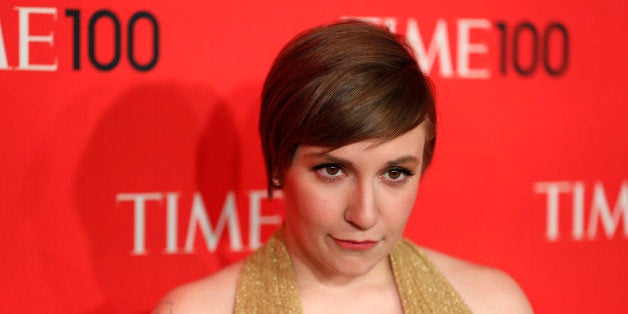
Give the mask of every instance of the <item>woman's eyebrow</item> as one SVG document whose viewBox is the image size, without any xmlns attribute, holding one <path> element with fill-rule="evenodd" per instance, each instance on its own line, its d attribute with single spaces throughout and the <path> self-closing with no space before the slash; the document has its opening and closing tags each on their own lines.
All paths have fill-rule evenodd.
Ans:
<svg viewBox="0 0 628 314">
<path fill-rule="evenodd" d="M 349 160 L 335 156 L 329 152 L 325 151 L 320 151 L 318 152 L 313 152 L 305 154 L 305 158 L 312 158 L 323 159 L 331 163 L 336 163 L 348 166 L 353 166 L 354 163 Z M 386 167 L 394 166 L 405 163 L 414 163 L 418 164 L 419 160 L 414 156 L 410 155 L 406 155 L 390 161 L 386 162 Z"/>
<path fill-rule="evenodd" d="M 414 156 L 409 155 L 407 156 L 403 156 L 394 160 L 388 161 L 386 164 L 386 166 L 392 166 L 400 164 L 409 162 L 412 163 L 419 163 L 419 160 Z"/>
<path fill-rule="evenodd" d="M 347 166 L 352 166 L 353 162 L 349 161 L 349 160 L 332 155 L 330 152 L 326 151 L 320 151 L 316 152 L 313 152 L 305 154 L 305 157 L 309 159 L 312 158 L 323 159 L 331 163 L 336 163 L 341 164 Z"/>
</svg>

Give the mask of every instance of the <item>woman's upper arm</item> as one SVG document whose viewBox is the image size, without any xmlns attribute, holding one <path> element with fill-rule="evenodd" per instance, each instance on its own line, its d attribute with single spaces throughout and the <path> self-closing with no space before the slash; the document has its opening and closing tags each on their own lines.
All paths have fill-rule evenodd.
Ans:
<svg viewBox="0 0 628 314">
<path fill-rule="evenodd" d="M 471 276 L 474 277 L 473 291 L 468 293 L 469 297 L 468 303 L 474 312 L 479 313 L 505 313 L 522 314 L 533 313 L 530 303 L 522 290 L 516 282 L 507 274 L 499 270 L 487 268 L 479 271 Z"/>
<path fill-rule="evenodd" d="M 198 313 L 232 313 L 235 302 L 235 292 L 237 279 L 241 266 L 241 262 L 228 267 L 209 277 L 177 287 L 166 295 L 162 299 L 155 307 L 152 312 L 154 314 L 175 314 Z"/>
</svg>

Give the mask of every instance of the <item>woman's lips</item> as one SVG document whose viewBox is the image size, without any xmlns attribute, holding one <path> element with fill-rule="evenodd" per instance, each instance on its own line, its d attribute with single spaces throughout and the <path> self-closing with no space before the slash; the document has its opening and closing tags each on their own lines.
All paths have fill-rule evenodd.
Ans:
<svg viewBox="0 0 628 314">
<path fill-rule="evenodd" d="M 339 239 L 332 237 L 332 238 L 336 244 L 342 248 L 350 250 L 361 251 L 368 250 L 372 248 L 377 245 L 378 241 L 369 240 L 361 241 L 351 240 Z"/>
</svg>

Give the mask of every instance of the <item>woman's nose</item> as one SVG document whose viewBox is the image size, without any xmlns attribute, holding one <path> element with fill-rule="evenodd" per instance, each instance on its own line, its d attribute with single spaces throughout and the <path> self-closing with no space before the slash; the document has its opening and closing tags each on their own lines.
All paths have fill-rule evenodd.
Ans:
<svg viewBox="0 0 628 314">
<path fill-rule="evenodd" d="M 358 182 L 355 186 L 347 200 L 346 208 L 344 214 L 344 220 L 359 230 L 367 230 L 375 226 L 379 219 L 379 212 L 377 204 L 374 186 L 374 182 L 370 181 L 366 182 Z"/>
</svg>

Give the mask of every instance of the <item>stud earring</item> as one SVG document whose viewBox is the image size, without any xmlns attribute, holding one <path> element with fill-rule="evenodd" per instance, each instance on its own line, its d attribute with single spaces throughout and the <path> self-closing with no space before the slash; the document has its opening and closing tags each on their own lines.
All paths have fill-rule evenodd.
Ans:
<svg viewBox="0 0 628 314">
<path fill-rule="evenodd" d="M 279 188 L 281 187 L 281 180 L 277 177 L 273 177 L 272 179 L 272 183 L 274 187 Z"/>
</svg>

